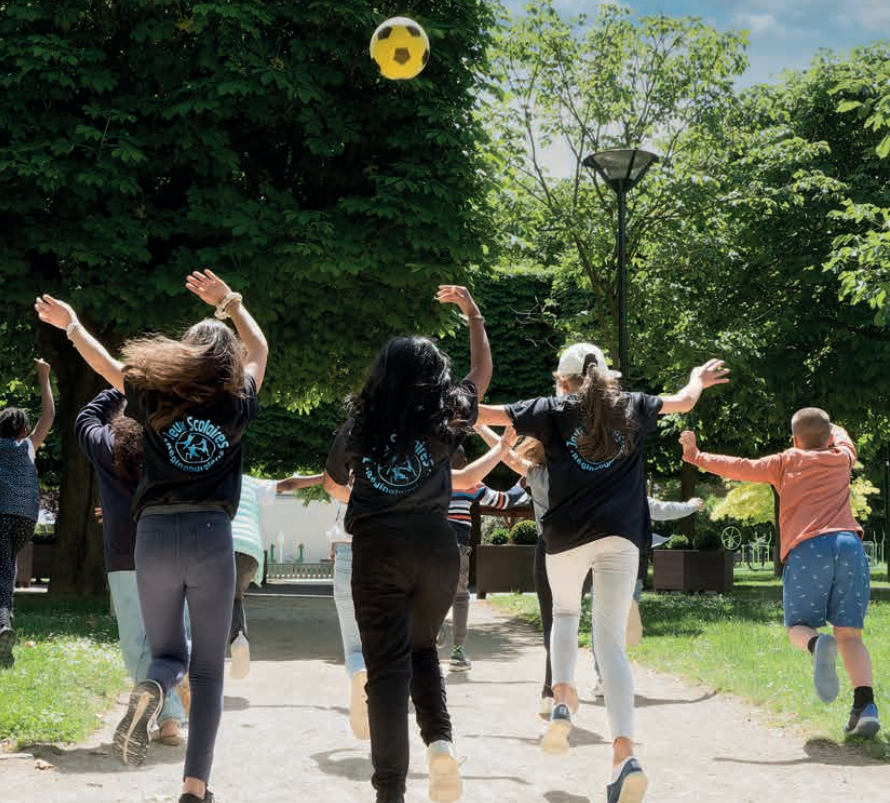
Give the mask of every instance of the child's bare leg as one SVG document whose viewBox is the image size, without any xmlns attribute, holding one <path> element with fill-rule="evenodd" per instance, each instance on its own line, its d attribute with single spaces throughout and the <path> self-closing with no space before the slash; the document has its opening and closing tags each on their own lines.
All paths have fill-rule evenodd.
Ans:
<svg viewBox="0 0 890 803">
<path fill-rule="evenodd" d="M 862 639 L 862 630 L 856 628 L 842 627 L 834 627 L 834 633 L 845 668 L 853 688 L 872 686 L 872 665 L 869 653 Z"/>
<path fill-rule="evenodd" d="M 818 631 L 805 625 L 795 625 L 787 629 L 790 642 L 795 647 L 803 651 L 808 651 L 811 639 L 819 635 Z"/>
</svg>

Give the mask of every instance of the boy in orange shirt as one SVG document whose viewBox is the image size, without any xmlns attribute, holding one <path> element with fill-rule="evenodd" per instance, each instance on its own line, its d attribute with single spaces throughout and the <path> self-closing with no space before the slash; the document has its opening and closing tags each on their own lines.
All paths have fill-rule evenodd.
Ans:
<svg viewBox="0 0 890 803">
<path fill-rule="evenodd" d="M 826 412 L 815 407 L 798 410 L 792 418 L 793 447 L 781 453 L 755 460 L 699 452 L 694 432 L 684 431 L 680 437 L 685 461 L 729 479 L 772 484 L 780 496 L 781 559 L 785 564 L 783 579 L 784 620 L 792 645 L 813 654 L 814 685 L 822 702 L 832 702 L 839 694 L 836 660 L 838 648 L 855 694 L 846 734 L 872 738 L 881 730 L 873 694 L 871 658 L 861 638 L 870 591 L 869 565 L 861 542 L 862 529 L 853 516 L 850 500 L 850 475 L 857 458 L 857 450 L 845 430 L 832 424 Z M 827 621 L 833 625 L 833 635 L 817 632 Z"/>
</svg>

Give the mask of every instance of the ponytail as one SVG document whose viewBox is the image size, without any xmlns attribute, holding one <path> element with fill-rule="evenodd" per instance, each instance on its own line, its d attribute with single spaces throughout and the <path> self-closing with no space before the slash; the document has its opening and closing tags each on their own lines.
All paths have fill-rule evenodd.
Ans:
<svg viewBox="0 0 890 803">
<path fill-rule="evenodd" d="M 617 377 L 599 367 L 595 361 L 587 361 L 582 385 L 576 394 L 579 415 L 583 431 L 577 439 L 578 452 L 591 463 L 603 462 L 631 454 L 635 447 L 635 434 L 639 426 L 630 404 L 630 397 L 622 391 Z"/>
</svg>

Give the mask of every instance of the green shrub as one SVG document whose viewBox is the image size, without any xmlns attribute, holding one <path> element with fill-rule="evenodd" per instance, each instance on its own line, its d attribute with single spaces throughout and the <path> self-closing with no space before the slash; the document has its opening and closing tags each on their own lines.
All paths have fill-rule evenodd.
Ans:
<svg viewBox="0 0 890 803">
<path fill-rule="evenodd" d="M 512 528 L 510 532 L 510 539 L 513 544 L 520 545 L 533 545 L 537 543 L 538 535 L 536 523 L 532 520 L 523 520 L 516 523 Z"/>
<path fill-rule="evenodd" d="M 56 538 L 53 524 L 38 524 L 35 528 L 35 533 L 33 539 L 34 543 L 43 544 L 51 544 L 55 542 Z"/>
<path fill-rule="evenodd" d="M 504 545 L 509 543 L 510 539 L 510 532 L 505 528 L 498 528 L 491 533 L 490 540 L 490 545 Z"/>
<path fill-rule="evenodd" d="M 684 535 L 675 535 L 671 540 L 666 543 L 663 548 L 674 550 L 691 550 L 693 547 L 688 537 Z"/>
<path fill-rule="evenodd" d="M 723 546 L 721 538 L 721 533 L 713 528 L 696 529 L 695 540 L 695 548 L 704 551 L 713 551 L 722 550 Z"/>
</svg>

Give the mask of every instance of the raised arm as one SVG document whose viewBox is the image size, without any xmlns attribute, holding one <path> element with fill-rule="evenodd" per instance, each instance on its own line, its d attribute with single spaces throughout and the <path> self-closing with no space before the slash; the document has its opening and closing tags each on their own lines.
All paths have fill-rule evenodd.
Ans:
<svg viewBox="0 0 890 803">
<path fill-rule="evenodd" d="M 479 399 L 483 397 L 490 383 L 492 372 L 492 359 L 484 319 L 471 295 L 465 287 L 452 285 L 441 285 L 435 298 L 441 303 L 452 303 L 458 306 L 467 319 L 470 333 L 470 370 L 466 378 L 476 386 Z"/>
<path fill-rule="evenodd" d="M 513 423 L 508 414 L 505 406 L 501 405 L 496 406 L 480 404 L 477 422 L 482 425 L 497 426 L 512 426 Z"/>
<path fill-rule="evenodd" d="M 195 271 L 186 278 L 186 287 L 217 310 L 217 317 L 230 317 L 247 352 L 244 363 L 246 373 L 253 377 L 258 392 L 262 385 L 268 357 L 268 345 L 262 330 L 244 306 L 241 295 L 233 292 L 227 284 L 210 270 Z"/>
<path fill-rule="evenodd" d="M 683 460 L 711 473 L 734 480 L 758 483 L 768 483 L 778 487 L 781 480 L 782 468 L 782 455 L 774 455 L 758 459 L 751 459 L 711 454 L 699 451 L 695 434 L 690 431 L 683 431 L 679 439 L 683 449 Z"/>
<path fill-rule="evenodd" d="M 276 482 L 276 493 L 280 494 L 294 491 L 318 485 L 323 483 L 324 474 L 316 474 L 315 475 L 295 476 Z"/>
<path fill-rule="evenodd" d="M 531 466 L 531 463 L 523 458 L 511 448 L 502 456 L 501 460 L 519 475 L 524 477 Z M 489 447 L 494 447 L 500 443 L 500 437 L 489 427 L 485 425 L 481 425 L 477 423 L 476 431 Z"/>
<path fill-rule="evenodd" d="M 351 490 L 348 485 L 341 485 L 334 480 L 326 470 L 323 475 L 322 484 L 323 488 L 328 495 L 335 500 L 346 505 L 349 501 Z"/>
<path fill-rule="evenodd" d="M 470 488 L 482 481 L 487 474 L 501 461 L 506 453 L 510 450 L 516 439 L 516 434 L 512 427 L 508 427 L 496 446 L 491 449 L 484 455 L 463 469 L 452 471 L 452 484 L 454 488 Z"/>
<path fill-rule="evenodd" d="M 723 361 L 718 359 L 711 359 L 707 363 L 692 370 L 689 381 L 685 387 L 676 394 L 662 396 L 662 408 L 659 414 L 684 413 L 689 412 L 694 408 L 700 397 L 703 390 L 714 385 L 728 383 L 730 369 L 726 368 Z"/>
<path fill-rule="evenodd" d="M 36 299 L 35 308 L 40 320 L 65 331 L 69 339 L 89 366 L 113 387 L 123 392 L 123 364 L 112 357 L 102 344 L 91 335 L 79 321 L 76 314 L 70 305 L 46 294 Z"/>
<path fill-rule="evenodd" d="M 41 415 L 29 436 L 35 452 L 42 445 L 50 431 L 55 417 L 55 408 L 50 379 L 50 364 L 41 359 L 37 359 L 36 365 L 41 394 Z"/>
</svg>

